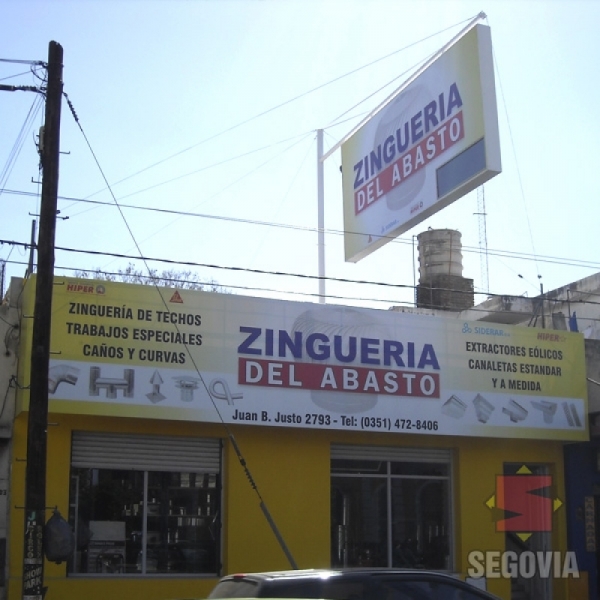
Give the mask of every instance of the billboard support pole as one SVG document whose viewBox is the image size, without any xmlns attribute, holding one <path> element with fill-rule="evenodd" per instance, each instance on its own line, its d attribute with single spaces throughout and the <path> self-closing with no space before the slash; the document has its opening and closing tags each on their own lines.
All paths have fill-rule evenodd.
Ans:
<svg viewBox="0 0 600 600">
<path fill-rule="evenodd" d="M 319 303 L 324 304 L 326 300 L 325 297 L 325 258 L 324 235 L 324 169 L 323 146 L 323 129 L 317 129 L 317 187 L 318 209 L 318 265 L 319 287 Z"/>
</svg>

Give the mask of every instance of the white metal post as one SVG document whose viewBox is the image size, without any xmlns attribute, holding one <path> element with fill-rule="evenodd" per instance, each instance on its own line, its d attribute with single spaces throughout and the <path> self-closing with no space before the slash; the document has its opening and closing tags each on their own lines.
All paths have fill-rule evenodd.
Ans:
<svg viewBox="0 0 600 600">
<path fill-rule="evenodd" d="M 325 257 L 324 234 L 324 170 L 323 147 L 323 129 L 317 129 L 317 178 L 318 214 L 318 262 L 319 290 L 319 302 L 325 304 Z"/>
</svg>

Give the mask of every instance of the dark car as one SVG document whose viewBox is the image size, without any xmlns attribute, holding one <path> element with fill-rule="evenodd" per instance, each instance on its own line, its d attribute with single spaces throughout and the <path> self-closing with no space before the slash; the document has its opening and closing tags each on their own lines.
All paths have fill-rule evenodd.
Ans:
<svg viewBox="0 0 600 600">
<path fill-rule="evenodd" d="M 434 571 L 399 569 L 326 569 L 300 570 L 229 575 L 222 578 L 207 598 L 213 599 L 242 598 L 288 598 L 346 600 L 500 600 L 495 596 L 446 573 Z"/>
</svg>

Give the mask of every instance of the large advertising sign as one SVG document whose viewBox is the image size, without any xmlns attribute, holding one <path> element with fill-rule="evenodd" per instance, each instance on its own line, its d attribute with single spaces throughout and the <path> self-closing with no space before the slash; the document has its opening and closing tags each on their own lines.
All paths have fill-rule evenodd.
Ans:
<svg viewBox="0 0 600 600">
<path fill-rule="evenodd" d="M 458 320 L 378 310 L 293 302 L 127 284 L 57 278 L 54 286 L 49 394 L 50 412 L 90 414 L 272 426 L 422 434 L 583 440 L 588 438 L 584 342 L 581 334 Z M 34 286 L 29 282 L 26 289 L 27 311 L 33 306 Z M 23 339 L 31 340 L 31 319 L 23 319 Z M 31 374 L 23 373 L 20 378 L 27 383 Z M 27 397 L 24 391 L 22 409 L 27 409 Z"/>
<path fill-rule="evenodd" d="M 502 171 L 501 165 L 490 27 L 479 24 L 471 29 L 414 79 L 409 81 L 371 118 L 342 144 L 342 159 L 345 247 L 345 261 L 356 262 Z"/>
</svg>

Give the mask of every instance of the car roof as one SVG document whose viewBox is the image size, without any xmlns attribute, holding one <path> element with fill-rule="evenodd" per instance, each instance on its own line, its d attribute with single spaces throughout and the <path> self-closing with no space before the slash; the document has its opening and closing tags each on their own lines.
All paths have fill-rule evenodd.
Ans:
<svg viewBox="0 0 600 600">
<path fill-rule="evenodd" d="M 476 590 L 473 594 L 483 598 L 497 599 L 498 598 L 486 590 L 482 590 L 463 580 L 457 575 L 448 572 L 420 569 L 356 567 L 358 568 L 332 568 L 289 570 L 243 573 L 235 573 L 222 577 L 209 597 L 218 599 L 219 595 L 213 595 L 220 585 L 229 582 L 243 582 L 252 583 L 257 586 L 257 590 L 263 587 L 269 588 L 272 593 L 257 592 L 257 596 L 267 596 L 275 598 L 281 585 L 293 585 L 296 581 L 300 587 L 304 581 L 313 583 L 317 580 L 340 579 L 348 581 L 373 578 L 373 584 L 378 578 L 382 584 L 384 580 L 407 581 L 414 582 L 426 580 L 425 581 L 442 583 L 452 581 L 452 585 L 462 589 Z"/>
<path fill-rule="evenodd" d="M 344 575 L 355 575 L 359 576 L 380 575 L 397 575 L 409 577 L 438 577 L 441 579 L 445 579 L 449 578 L 455 580 L 461 580 L 449 573 L 444 572 L 419 569 L 370 568 L 334 568 L 310 569 L 288 570 L 229 574 L 221 579 L 240 579 L 245 578 L 259 580 L 286 579 L 319 578 L 326 578 Z"/>
</svg>

